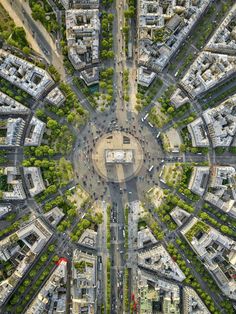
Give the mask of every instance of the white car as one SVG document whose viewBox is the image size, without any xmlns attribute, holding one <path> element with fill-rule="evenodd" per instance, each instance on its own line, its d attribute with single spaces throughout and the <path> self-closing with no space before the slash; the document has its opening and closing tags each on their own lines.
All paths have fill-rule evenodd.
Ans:
<svg viewBox="0 0 236 314">
<path fill-rule="evenodd" d="M 154 166 L 153 165 L 147 170 L 150 172 L 153 170 Z"/>
</svg>

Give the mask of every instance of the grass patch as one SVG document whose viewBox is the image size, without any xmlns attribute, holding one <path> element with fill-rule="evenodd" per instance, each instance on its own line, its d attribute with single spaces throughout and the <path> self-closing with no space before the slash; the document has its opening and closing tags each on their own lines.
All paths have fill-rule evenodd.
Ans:
<svg viewBox="0 0 236 314">
<path fill-rule="evenodd" d="M 124 301 L 125 311 L 128 312 L 130 307 L 129 296 L 129 275 L 128 268 L 125 268 L 124 273 Z"/>
<path fill-rule="evenodd" d="M 106 239 L 107 243 L 107 248 L 109 251 L 111 243 L 110 227 L 110 221 L 111 211 L 111 207 L 109 204 L 107 207 L 107 227 L 106 225 L 107 229 Z"/>
<path fill-rule="evenodd" d="M 66 183 L 67 183 L 73 179 L 73 168 L 71 162 L 67 160 L 63 157 L 61 158 L 60 158 L 57 166 L 58 176 L 59 176 L 61 180 L 61 184 L 64 185 Z"/>
<path fill-rule="evenodd" d="M 29 45 L 26 39 L 26 35 L 25 31 L 23 27 L 16 27 L 15 23 L 14 22 L 11 18 L 8 13 L 0 3 L 0 38 L 1 38 L 7 41 L 7 43 L 18 48 L 23 50 L 26 54 L 30 52 Z"/>
<path fill-rule="evenodd" d="M 107 274 L 106 291 L 106 313 L 109 314 L 110 314 L 110 302 L 111 290 L 110 273 L 111 264 L 109 258 L 107 261 Z"/>
<path fill-rule="evenodd" d="M 29 0 L 29 4 L 31 8 L 32 12 L 32 16 L 34 20 L 39 21 L 40 21 L 45 28 L 50 34 L 59 30 L 59 24 L 57 23 L 56 16 L 48 2 L 49 1 L 43 0 L 39 1 L 35 0 Z"/>
<path fill-rule="evenodd" d="M 138 231 L 139 231 L 147 227 L 147 224 L 145 220 L 139 220 L 138 223 Z"/>
<path fill-rule="evenodd" d="M 176 163 L 174 164 L 169 164 L 165 165 L 164 164 L 162 177 L 166 184 L 172 187 L 177 187 L 180 183 L 182 179 L 183 171 L 183 170 L 182 166 Z"/>
<path fill-rule="evenodd" d="M 151 109 L 149 113 L 148 119 L 150 123 L 156 127 L 160 128 L 161 127 L 165 124 L 169 122 L 169 118 L 160 110 L 159 111 L 158 105 L 157 105 L 152 108 Z"/>
</svg>

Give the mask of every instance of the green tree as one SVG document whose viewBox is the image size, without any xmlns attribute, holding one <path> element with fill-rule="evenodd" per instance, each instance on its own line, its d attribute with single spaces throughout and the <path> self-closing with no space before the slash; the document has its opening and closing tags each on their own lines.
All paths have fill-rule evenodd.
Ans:
<svg viewBox="0 0 236 314">
<path fill-rule="evenodd" d="M 78 242 L 79 237 L 76 235 L 72 234 L 70 237 L 72 241 L 77 242 Z"/>
<path fill-rule="evenodd" d="M 56 192 L 57 188 L 56 185 L 51 185 L 48 187 L 47 188 L 45 191 L 46 194 L 49 195 L 47 194 L 52 194 Z"/>
<path fill-rule="evenodd" d="M 31 50 L 29 47 L 25 46 L 25 48 L 24 46 L 22 50 L 23 52 L 24 53 L 28 55 L 30 54 Z"/>
<path fill-rule="evenodd" d="M 55 250 L 55 246 L 56 245 L 53 244 L 49 245 L 48 250 L 50 252 L 54 252 Z"/>
<path fill-rule="evenodd" d="M 172 107 L 169 107 L 167 110 L 168 113 L 171 114 L 176 110 Z"/>
<path fill-rule="evenodd" d="M 230 230 L 228 226 L 224 225 L 223 224 L 220 228 L 220 230 L 224 233 L 230 233 Z"/>
<path fill-rule="evenodd" d="M 70 123 L 74 121 L 75 119 L 75 114 L 76 113 L 72 112 L 67 116 L 67 121 Z"/>
<path fill-rule="evenodd" d="M 27 287 L 29 286 L 31 282 L 30 279 L 25 279 L 23 283 L 24 286 Z"/>
<path fill-rule="evenodd" d="M 37 109 L 36 112 L 36 116 L 40 118 L 44 117 L 44 111 L 41 109 Z"/>
<path fill-rule="evenodd" d="M 114 15 L 111 13 L 109 13 L 107 17 L 108 17 L 109 22 L 112 22 L 114 19 Z"/>
<path fill-rule="evenodd" d="M 60 256 L 56 255 L 53 257 L 53 261 L 56 262 L 59 260 L 59 257 Z"/>
<path fill-rule="evenodd" d="M 23 27 L 15 27 L 13 30 L 11 37 L 12 40 L 16 42 L 17 46 L 21 48 L 28 46 L 27 40 L 26 39 L 26 35 L 25 31 Z"/>
<path fill-rule="evenodd" d="M 36 20 L 38 20 L 42 22 L 45 20 L 45 12 L 42 6 L 41 5 L 36 3 L 36 4 L 33 5 L 32 10 L 32 17 Z"/>
<path fill-rule="evenodd" d="M 109 44 L 107 40 L 105 39 L 103 39 L 101 43 L 103 49 L 104 48 L 108 48 L 109 46 Z"/>
<path fill-rule="evenodd" d="M 12 222 L 16 217 L 16 213 L 12 213 L 10 214 L 6 217 L 6 219 L 7 221 Z"/>
<path fill-rule="evenodd" d="M 60 225 L 57 226 L 57 230 L 60 232 L 64 232 L 65 231 L 65 227 L 64 226 L 60 224 Z"/>
<path fill-rule="evenodd" d="M 76 209 L 72 208 L 67 212 L 68 214 L 68 216 L 72 217 L 76 216 Z"/>
<path fill-rule="evenodd" d="M 58 124 L 57 121 L 54 120 L 50 118 L 48 118 L 47 125 L 47 127 L 51 129 L 55 129 L 58 128 Z"/>
<path fill-rule="evenodd" d="M 210 217 L 209 216 L 207 213 L 203 212 L 201 213 L 200 214 L 200 218 L 204 220 L 206 220 Z"/>
<path fill-rule="evenodd" d="M 48 255 L 47 254 L 43 254 L 40 258 L 40 260 L 43 264 L 44 263 L 48 260 Z"/>
<path fill-rule="evenodd" d="M 22 285 L 20 286 L 18 292 L 19 290 L 19 293 L 23 294 L 26 288 Z"/>
</svg>

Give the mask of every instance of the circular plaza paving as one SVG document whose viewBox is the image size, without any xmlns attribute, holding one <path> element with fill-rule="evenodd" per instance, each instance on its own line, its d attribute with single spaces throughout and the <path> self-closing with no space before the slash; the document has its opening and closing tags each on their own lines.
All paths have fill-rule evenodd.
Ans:
<svg viewBox="0 0 236 314">
<path fill-rule="evenodd" d="M 133 136 L 124 132 L 118 131 L 113 131 L 113 132 L 104 134 L 103 136 L 98 139 L 92 153 L 92 159 L 94 167 L 98 174 L 102 177 L 107 181 L 114 182 L 124 182 L 132 178 L 138 174 L 142 167 L 143 163 L 143 151 L 141 146 L 138 140 Z"/>
</svg>

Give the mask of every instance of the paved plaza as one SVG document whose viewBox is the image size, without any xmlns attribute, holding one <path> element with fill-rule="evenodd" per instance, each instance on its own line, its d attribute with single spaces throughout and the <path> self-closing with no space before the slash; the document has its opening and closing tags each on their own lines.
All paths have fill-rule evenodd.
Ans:
<svg viewBox="0 0 236 314">
<path fill-rule="evenodd" d="M 114 131 L 114 132 L 105 134 L 98 140 L 92 153 L 92 159 L 95 170 L 102 176 L 105 180 L 113 182 L 122 182 L 126 181 L 131 178 L 139 172 L 143 164 L 143 151 L 141 146 L 138 140 L 133 136 L 124 132 Z"/>
</svg>

